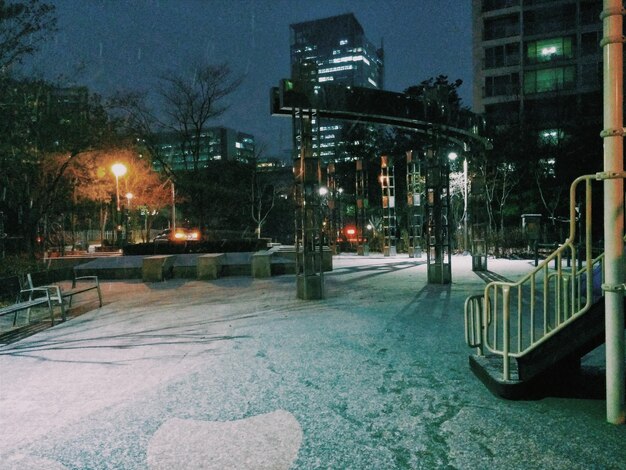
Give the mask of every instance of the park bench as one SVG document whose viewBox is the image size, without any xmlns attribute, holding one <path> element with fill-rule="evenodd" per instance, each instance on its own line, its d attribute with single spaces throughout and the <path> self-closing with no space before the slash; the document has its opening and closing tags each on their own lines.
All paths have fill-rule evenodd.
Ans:
<svg viewBox="0 0 626 470">
<path fill-rule="evenodd" d="M 18 311 L 28 310 L 28 321 L 30 324 L 30 310 L 35 307 L 47 305 L 49 311 L 52 324 L 54 324 L 54 319 L 50 295 L 47 288 L 41 287 L 43 288 L 29 288 L 20 290 L 16 301 L 14 304 L 6 306 L 0 308 L 0 316 L 14 313 L 13 326 L 16 325 Z M 21 300 L 25 294 L 28 294 L 28 300 Z M 40 292 L 42 295 L 37 296 Z"/>
<path fill-rule="evenodd" d="M 80 277 L 73 277 L 71 289 L 62 289 L 59 285 L 38 286 L 37 288 L 46 288 L 51 292 L 49 295 L 51 301 L 59 302 L 60 307 L 63 320 L 66 320 L 66 313 L 64 303 L 65 299 L 68 299 L 68 308 L 71 308 L 73 296 L 92 290 L 96 290 L 98 295 L 99 307 L 102 307 L 102 296 L 98 278 L 97 276 L 78 276 Z M 24 290 L 34 289 L 36 288 L 33 283 L 30 272 L 27 276 L 28 289 Z"/>
</svg>

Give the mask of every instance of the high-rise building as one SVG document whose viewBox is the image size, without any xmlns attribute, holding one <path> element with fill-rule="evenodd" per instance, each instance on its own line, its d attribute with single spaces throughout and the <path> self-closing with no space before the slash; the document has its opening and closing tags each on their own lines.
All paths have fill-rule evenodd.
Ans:
<svg viewBox="0 0 626 470">
<path fill-rule="evenodd" d="M 225 127 L 214 127 L 208 129 L 200 135 L 199 167 L 206 167 L 210 161 L 226 160 L 230 161 L 251 162 L 255 155 L 255 144 L 253 135 L 244 133 Z M 178 133 L 167 132 L 156 135 L 156 146 L 161 160 L 165 162 L 175 170 L 191 169 L 193 166 L 190 149 L 186 147 L 186 143 Z M 161 169 L 161 161 L 155 160 L 154 165 L 157 170 Z"/>
<path fill-rule="evenodd" d="M 599 134 L 602 117 L 602 51 L 600 45 L 602 37 L 602 23 L 600 19 L 602 0 L 473 0 L 473 97 L 474 111 L 485 114 L 488 121 L 495 125 L 520 124 L 535 133 L 540 140 L 548 141 L 561 138 L 574 121 L 584 115 L 587 125 L 597 126 Z"/>
<path fill-rule="evenodd" d="M 291 37 L 291 78 L 295 80 L 304 80 L 319 84 L 328 83 L 371 88 L 382 89 L 384 82 L 384 55 L 382 47 L 378 49 L 366 38 L 362 27 L 353 13 L 290 25 Z M 342 158 L 338 153 L 344 126 L 341 122 L 325 120 L 320 122 L 320 155 L 323 160 L 330 161 Z"/>
</svg>

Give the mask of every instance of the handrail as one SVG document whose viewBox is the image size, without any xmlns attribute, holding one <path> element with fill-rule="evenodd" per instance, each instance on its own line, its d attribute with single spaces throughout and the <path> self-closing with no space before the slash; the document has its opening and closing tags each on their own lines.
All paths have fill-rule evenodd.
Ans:
<svg viewBox="0 0 626 470">
<path fill-rule="evenodd" d="M 469 297 L 465 304 L 466 341 L 470 347 L 476 347 L 480 356 L 486 352 L 503 356 L 503 380 L 511 380 L 510 359 L 518 357 L 543 343 L 575 319 L 589 310 L 594 301 L 594 273 L 604 275 L 604 255 L 593 259 L 592 246 L 592 181 L 600 179 L 599 175 L 583 175 L 574 181 L 570 188 L 570 209 L 569 236 L 559 248 L 548 256 L 532 271 L 516 282 L 495 281 L 486 285 L 483 295 Z M 577 217 L 576 208 L 576 198 L 578 187 L 584 183 L 584 210 L 578 215 L 584 219 L 584 245 L 579 253 L 575 242 Z M 571 269 L 563 268 L 563 261 L 569 254 Z M 474 305 L 478 297 L 483 299 L 482 309 Z M 481 332 L 480 339 L 474 335 L 477 325 Z M 550 271 L 549 264 L 555 260 L 555 271 Z M 583 266 L 577 269 L 579 262 Z"/>
</svg>

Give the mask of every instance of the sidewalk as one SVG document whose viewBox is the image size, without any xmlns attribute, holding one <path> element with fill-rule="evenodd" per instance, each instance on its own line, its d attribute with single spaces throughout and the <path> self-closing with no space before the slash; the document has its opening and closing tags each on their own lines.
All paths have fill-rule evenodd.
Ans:
<svg viewBox="0 0 626 470">
<path fill-rule="evenodd" d="M 383 469 L 404 468 L 513 469 L 544 468 L 557 469 L 626 468 L 626 427 L 606 425 L 604 401 L 551 398 L 530 402 L 507 402 L 495 397 L 471 374 L 463 332 L 463 303 L 467 295 L 480 292 L 486 283 L 471 271 L 471 257 L 454 256 L 452 285 L 427 285 L 425 259 L 342 256 L 334 257 L 334 271 L 325 275 L 326 300 L 304 301 L 295 299 L 295 279 L 292 274 L 264 279 L 229 277 L 210 282 L 175 280 L 152 284 L 119 281 L 103 283 L 104 306 L 0 349 L 0 469 L 119 469 L 282 468 Z M 533 267 L 531 261 L 488 260 L 489 270 L 513 280 Z"/>
</svg>

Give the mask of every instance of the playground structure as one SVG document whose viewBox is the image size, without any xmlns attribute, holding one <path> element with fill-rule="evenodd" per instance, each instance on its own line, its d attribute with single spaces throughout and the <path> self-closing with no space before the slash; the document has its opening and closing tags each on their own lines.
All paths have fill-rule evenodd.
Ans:
<svg viewBox="0 0 626 470">
<path fill-rule="evenodd" d="M 624 307 L 626 285 L 624 281 L 624 196 L 623 139 L 625 132 L 623 125 L 623 16 L 625 12 L 620 0 L 605 0 L 602 15 L 604 34 L 600 45 L 603 49 L 604 129 L 600 134 L 604 141 L 604 172 L 577 178 L 571 186 L 570 197 L 569 237 L 557 250 L 546 258 L 533 272 L 516 282 L 493 282 L 487 285 L 483 294 L 468 297 L 465 304 L 465 329 L 468 346 L 476 348 L 476 354 L 470 357 L 471 369 L 495 393 L 508 398 L 523 398 L 535 395 L 556 381 L 566 380 L 579 371 L 581 357 L 601 344 L 606 344 L 606 414 L 608 423 L 623 424 L 626 420 L 625 390 Z M 603 185 L 604 253 L 594 259 L 592 251 L 592 181 L 601 181 Z M 576 207 L 581 207 L 580 234 L 583 248 L 577 249 Z M 565 269 L 562 262 L 566 258 L 572 258 L 571 269 Z M 553 261 L 556 265 L 553 271 L 549 266 Z"/>
<path fill-rule="evenodd" d="M 298 254 L 297 279 L 297 294 L 301 299 L 323 298 L 323 274 L 320 261 L 326 237 L 333 239 L 336 229 L 337 193 L 335 169 L 332 161 L 323 172 L 319 146 L 319 125 L 320 119 L 335 119 L 388 125 L 411 130 L 433 143 L 424 160 L 425 170 L 426 220 L 421 220 L 420 178 L 422 163 L 417 153 L 407 157 L 407 185 L 409 189 L 411 211 L 409 249 L 413 256 L 419 250 L 422 224 L 427 223 L 427 259 L 430 283 L 451 283 L 449 214 L 448 159 L 442 152 L 443 145 L 470 153 L 491 148 L 490 141 L 479 134 L 483 127 L 483 119 L 467 111 L 449 109 L 444 96 L 447 90 L 437 88 L 420 96 L 363 88 L 284 79 L 271 92 L 271 111 L 273 115 L 292 117 L 293 126 L 294 158 L 294 173 L 296 185 L 296 250 Z M 382 154 L 380 178 L 382 193 L 384 255 L 393 257 L 396 252 L 396 202 L 394 169 L 391 160 Z M 356 160 L 356 229 L 357 253 L 366 254 L 365 236 L 367 193 L 366 175 L 363 160 Z M 332 201 L 328 206 L 331 230 L 325 230 L 321 207 L 328 200 Z M 320 194 L 322 183 L 327 181 L 328 187 Z M 329 243 L 333 249 L 334 240 Z"/>
<path fill-rule="evenodd" d="M 577 179 L 571 187 L 570 237 L 532 273 L 518 282 L 497 282 L 488 284 L 483 294 L 469 297 L 465 305 L 467 343 L 478 351 L 470 360 L 471 368 L 495 392 L 510 398 L 521 398 L 534 393 L 536 384 L 557 373 L 575 370 L 584 354 L 603 342 L 606 346 L 606 402 L 607 422 L 621 425 L 626 421 L 624 346 L 624 214 L 623 121 L 623 7 L 620 0 L 604 0 L 603 28 L 604 131 L 604 172 Z M 385 91 L 283 80 L 271 93 L 272 115 L 292 116 L 295 147 L 299 152 L 295 160 L 297 212 L 296 240 L 298 297 L 305 299 L 323 298 L 323 273 L 322 269 L 323 233 L 319 216 L 321 173 L 319 151 L 313 147 L 310 135 L 321 117 L 393 125 L 438 138 L 470 153 L 477 146 L 488 150 L 489 142 L 479 134 L 480 120 L 474 115 L 456 115 L 452 121 L 435 97 L 416 97 Z M 451 283 L 450 256 L 450 233 L 448 223 L 449 194 L 447 165 L 436 151 L 425 160 L 428 282 Z M 604 240 L 605 253 L 594 260 L 591 251 L 591 183 L 594 179 L 603 182 Z M 577 187 L 583 180 L 585 184 L 585 254 L 579 254 L 574 240 Z M 386 212 L 389 238 L 394 217 L 393 174 L 383 159 L 383 208 Z M 483 249 L 472 263 L 486 269 Z M 562 260 L 567 256 L 573 260 L 571 271 L 562 269 Z M 549 272 L 549 263 L 556 260 L 556 272 Z M 479 247 L 483 240 L 472 241 L 472 247 Z M 493 364 L 493 358 L 501 366 L 501 374 Z"/>
</svg>

